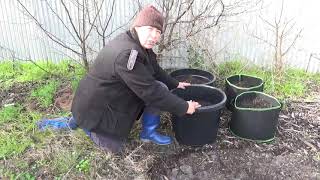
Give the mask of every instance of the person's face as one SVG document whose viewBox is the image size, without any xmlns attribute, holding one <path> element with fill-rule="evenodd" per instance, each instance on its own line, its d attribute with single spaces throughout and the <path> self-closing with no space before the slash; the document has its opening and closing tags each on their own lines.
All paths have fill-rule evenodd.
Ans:
<svg viewBox="0 0 320 180">
<path fill-rule="evenodd" d="M 150 26 L 142 26 L 140 27 L 135 27 L 137 33 L 139 38 L 140 44 L 146 49 L 150 49 L 154 47 L 159 40 L 161 35 L 161 31 L 154 27 Z"/>
</svg>

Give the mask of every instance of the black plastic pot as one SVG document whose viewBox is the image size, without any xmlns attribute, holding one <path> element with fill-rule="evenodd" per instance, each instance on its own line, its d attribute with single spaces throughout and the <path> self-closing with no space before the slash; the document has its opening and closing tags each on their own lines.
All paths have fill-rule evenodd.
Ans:
<svg viewBox="0 0 320 180">
<path fill-rule="evenodd" d="M 173 128 L 177 141 L 181 144 L 193 146 L 199 146 L 215 142 L 219 125 L 221 109 L 224 107 L 226 101 L 226 97 L 225 93 L 221 90 L 217 88 L 206 85 L 190 85 L 185 90 L 181 89 L 176 89 L 172 90 L 173 93 L 182 98 L 186 100 L 193 100 L 199 102 L 203 107 L 198 108 L 194 114 L 190 115 L 185 115 L 180 117 L 173 115 Z"/>
<path fill-rule="evenodd" d="M 251 76 L 247 75 L 240 74 L 236 75 L 233 75 L 227 78 L 226 77 L 225 90 L 227 97 L 227 102 L 226 107 L 230 110 L 232 110 L 234 107 L 234 100 L 236 97 L 238 95 L 244 92 L 251 91 L 258 91 L 262 92 L 264 87 L 264 83 L 262 79 L 258 77 Z M 245 85 L 245 87 L 239 86 L 241 83 Z"/>
<path fill-rule="evenodd" d="M 178 69 L 180 70 L 175 70 L 169 74 L 180 82 L 188 82 L 192 84 L 203 84 L 212 86 L 216 78 L 212 73 L 203 70 L 195 69 Z"/>
<path fill-rule="evenodd" d="M 236 97 L 234 106 L 235 105 L 230 123 L 230 130 L 236 135 L 242 138 L 250 140 L 266 142 L 274 139 L 274 136 L 278 122 L 279 113 L 282 106 L 280 102 L 275 98 L 262 92 L 254 91 L 250 91 L 242 93 Z"/>
</svg>

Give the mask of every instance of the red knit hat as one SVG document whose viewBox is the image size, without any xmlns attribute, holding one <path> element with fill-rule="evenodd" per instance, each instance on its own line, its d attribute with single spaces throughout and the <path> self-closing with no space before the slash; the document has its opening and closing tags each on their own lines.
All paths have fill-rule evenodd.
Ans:
<svg viewBox="0 0 320 180">
<path fill-rule="evenodd" d="M 154 27 L 158 29 L 162 32 L 163 30 L 164 17 L 163 16 L 154 6 L 150 5 L 145 7 L 139 12 L 132 25 L 132 27 L 149 26 L 150 26 Z"/>
</svg>

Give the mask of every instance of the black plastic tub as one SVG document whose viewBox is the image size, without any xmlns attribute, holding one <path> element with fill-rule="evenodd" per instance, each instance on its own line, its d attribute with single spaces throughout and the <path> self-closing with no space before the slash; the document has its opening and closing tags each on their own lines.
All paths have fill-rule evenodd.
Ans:
<svg viewBox="0 0 320 180">
<path fill-rule="evenodd" d="M 224 92 L 217 88 L 211 86 L 205 85 L 192 85 L 185 88 L 185 90 L 181 89 L 176 89 L 172 90 L 173 93 L 182 98 L 186 100 L 193 100 L 199 102 L 203 107 L 198 108 L 194 114 L 190 115 L 185 115 L 180 117 L 173 115 L 173 131 L 175 132 L 175 136 L 178 142 L 181 144 L 193 146 L 200 146 L 211 143 L 215 142 L 217 135 L 220 119 L 221 110 L 225 105 L 226 100 L 226 96 Z"/>
<path fill-rule="evenodd" d="M 242 93 L 236 97 L 229 128 L 236 136 L 246 139 L 255 141 L 266 142 L 273 140 L 278 122 L 279 113 L 281 109 L 282 105 L 276 98 L 262 92 L 254 91 L 250 91 Z"/>
<path fill-rule="evenodd" d="M 188 82 L 192 84 L 203 84 L 212 86 L 213 85 L 216 78 L 212 73 L 202 70 L 198 69 L 178 69 L 180 70 L 176 70 L 170 73 L 171 76 L 176 79 L 180 82 Z"/>
<path fill-rule="evenodd" d="M 244 92 L 251 91 L 258 91 L 262 92 L 264 87 L 264 83 L 262 79 L 261 78 L 248 75 L 240 74 L 236 74 L 238 75 L 233 75 L 227 78 L 226 77 L 225 90 L 227 97 L 227 102 L 226 107 L 230 110 L 232 110 L 234 107 L 234 100 L 236 97 L 238 95 Z"/>
</svg>

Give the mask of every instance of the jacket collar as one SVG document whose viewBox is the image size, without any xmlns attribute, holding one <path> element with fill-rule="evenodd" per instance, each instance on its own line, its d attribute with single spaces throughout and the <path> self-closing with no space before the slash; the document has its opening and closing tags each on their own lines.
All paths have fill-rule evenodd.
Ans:
<svg viewBox="0 0 320 180">
<path fill-rule="evenodd" d="M 130 37 L 140 44 L 140 43 L 137 32 L 135 32 L 137 31 L 133 28 L 129 30 L 128 33 Z"/>
<path fill-rule="evenodd" d="M 134 29 L 130 29 L 132 30 L 127 31 L 128 36 L 136 43 L 138 44 L 142 51 L 142 52 L 146 59 L 147 63 L 146 65 L 149 70 L 152 73 L 150 74 L 154 74 L 154 69 L 153 69 L 151 61 L 153 61 L 150 58 L 150 50 L 152 53 L 152 49 L 147 49 L 143 48 L 141 44 L 140 43 L 138 36 L 135 30 Z"/>
<path fill-rule="evenodd" d="M 141 44 L 139 40 L 138 35 L 134 28 L 127 31 L 128 36 L 133 40 L 133 41 L 139 45 L 146 55 L 150 53 L 149 52 L 150 50 L 144 48 Z"/>
</svg>

